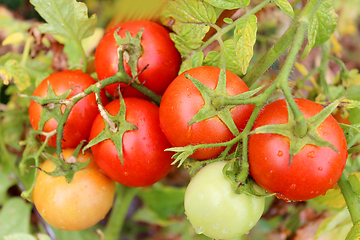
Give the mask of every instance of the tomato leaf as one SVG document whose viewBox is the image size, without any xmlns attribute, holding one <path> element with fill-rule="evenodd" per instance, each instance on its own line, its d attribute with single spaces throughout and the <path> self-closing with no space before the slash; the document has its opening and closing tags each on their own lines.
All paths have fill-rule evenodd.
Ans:
<svg viewBox="0 0 360 240">
<path fill-rule="evenodd" d="M 360 195 L 360 182 L 358 178 L 355 174 L 353 174 L 349 176 L 348 179 L 351 186 L 357 195 Z"/>
<path fill-rule="evenodd" d="M 15 233 L 29 233 L 30 229 L 30 216 L 32 205 L 28 203 L 24 200 L 19 197 L 13 197 L 6 202 L 1 209 L 0 214 L 0 238 L 2 239 L 4 236 Z"/>
<path fill-rule="evenodd" d="M 242 19 L 237 23 L 234 34 L 235 51 L 240 63 L 242 74 L 246 74 L 247 69 L 250 61 L 253 55 L 253 47 L 256 41 L 257 23 L 257 18 L 255 15 L 251 15 L 246 19 Z"/>
<path fill-rule="evenodd" d="M 274 0 L 275 4 L 284 12 L 289 16 L 294 19 L 295 15 L 292 7 L 290 3 L 286 0 Z"/>
<path fill-rule="evenodd" d="M 31 0 L 30 3 L 34 6 L 36 10 L 47 23 L 38 26 L 38 29 L 43 33 L 49 33 L 62 36 L 68 39 L 81 40 L 93 34 L 97 21 L 97 17 L 94 13 L 89 19 L 88 16 L 88 11 L 87 7 L 84 3 L 73 0 L 52 1 L 46 0 Z"/>
<path fill-rule="evenodd" d="M 202 52 L 196 52 L 189 58 L 184 61 L 181 65 L 179 72 L 179 74 L 192 68 L 198 67 L 203 65 L 204 55 L 204 53 Z"/>
<path fill-rule="evenodd" d="M 321 4 L 313 19 L 309 21 L 308 36 L 308 42 L 301 56 L 302 59 L 307 56 L 311 49 L 323 43 L 329 39 L 335 29 L 337 24 L 338 16 L 334 9 L 334 0 L 324 0 Z"/>
<path fill-rule="evenodd" d="M 356 240 L 360 238 L 360 221 L 358 221 L 351 229 L 347 236 L 345 240 Z"/>
<path fill-rule="evenodd" d="M 0 172 L 0 206 L 3 203 L 7 195 L 7 192 L 10 187 L 16 183 L 15 178 L 11 177 L 11 176 L 4 173 L 5 172 Z"/>
<path fill-rule="evenodd" d="M 351 149 L 352 146 L 354 146 L 360 138 L 360 124 L 354 124 L 350 125 L 344 124 L 340 124 L 344 132 L 344 134 L 346 138 L 348 150 Z"/>
<path fill-rule="evenodd" d="M 349 213 L 347 208 L 343 208 L 342 210 L 333 216 L 330 217 L 324 220 L 320 225 L 317 231 L 314 239 L 316 239 L 322 235 L 323 234 L 335 228 L 340 224 L 349 219 Z"/>
<path fill-rule="evenodd" d="M 213 6 L 219 8 L 231 10 L 234 9 L 243 8 L 249 5 L 250 4 L 250 0 L 204 0 Z"/>
<path fill-rule="evenodd" d="M 162 219 L 168 219 L 172 216 L 181 216 L 184 211 L 184 207 L 183 202 L 185 192 L 185 188 L 178 188 L 167 186 L 158 186 L 154 185 L 154 187 L 145 189 L 139 192 L 138 196 L 142 199 L 146 207 L 147 207 L 156 213 L 157 216 Z"/>
<path fill-rule="evenodd" d="M 171 20 L 174 21 L 173 28 L 174 33 L 171 33 L 170 36 L 175 43 L 176 48 L 178 49 L 182 56 L 187 56 L 195 50 L 200 47 L 203 42 L 202 40 L 210 28 L 209 24 L 215 24 L 217 16 L 215 11 L 213 7 L 209 4 L 205 2 L 196 0 L 176 0 L 172 1 L 168 1 L 163 10 L 161 14 L 161 19 L 163 24 L 166 25 L 166 22 Z"/>
<path fill-rule="evenodd" d="M 225 58 L 226 68 L 228 70 L 238 75 L 242 75 L 242 70 L 240 62 L 238 57 L 237 57 L 234 45 L 234 41 L 233 39 L 229 39 L 224 42 L 224 44 L 223 53 Z M 216 67 L 220 65 L 221 56 L 220 52 L 212 51 L 207 54 L 207 55 L 204 60 L 204 65 L 215 66 L 217 66 Z"/>
<path fill-rule="evenodd" d="M 18 61 L 14 59 L 10 59 L 3 65 L 5 66 L 0 66 L 0 77 L 5 85 L 9 85 L 9 83 L 14 82 L 14 83 L 18 88 L 21 92 L 27 88 L 31 85 L 30 77 L 27 73 L 21 66 Z"/>
<path fill-rule="evenodd" d="M 335 189 L 329 189 L 324 196 L 320 196 L 314 199 L 310 200 L 312 202 L 316 202 L 314 203 L 319 204 L 325 206 L 325 208 L 335 208 L 340 209 L 345 207 L 346 205 L 346 203 L 340 189 L 339 188 Z"/>
<path fill-rule="evenodd" d="M 41 238 L 36 238 L 32 235 L 30 234 L 18 233 L 14 233 L 16 234 L 12 234 L 5 236 L 4 235 L 4 240 L 51 240 L 51 239 L 48 235 L 40 234 L 43 236 L 36 236 Z"/>
</svg>

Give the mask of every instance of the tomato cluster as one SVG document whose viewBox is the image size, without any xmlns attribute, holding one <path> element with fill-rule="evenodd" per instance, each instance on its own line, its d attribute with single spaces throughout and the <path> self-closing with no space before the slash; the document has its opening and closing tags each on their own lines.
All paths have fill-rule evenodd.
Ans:
<svg viewBox="0 0 360 240">
<path fill-rule="evenodd" d="M 67 230 L 77 230 L 87 228 L 103 218 L 110 208 L 114 197 L 114 182 L 131 187 L 149 186 L 163 179 L 171 171 L 174 152 L 168 151 L 189 146 L 203 145 L 187 155 L 195 162 L 211 163 L 201 169 L 190 182 L 185 194 L 185 210 L 189 220 L 197 232 L 216 239 L 232 238 L 247 233 L 256 223 L 263 213 L 265 191 L 289 201 L 303 201 L 322 195 L 335 184 L 342 174 L 347 158 L 347 147 L 343 132 L 336 120 L 330 115 L 313 130 L 317 141 L 330 143 L 332 147 L 305 142 L 300 151 L 292 154 L 294 142 L 302 139 L 290 125 L 289 131 L 295 140 L 276 132 L 256 133 L 257 128 L 274 125 L 283 126 L 292 121 L 286 100 L 277 100 L 265 106 L 252 124 L 253 133 L 249 134 L 247 156 L 239 156 L 241 142 L 229 143 L 244 131 L 254 110 L 254 104 L 221 105 L 221 99 L 232 99 L 236 96 L 244 94 L 244 101 L 252 98 L 247 85 L 234 73 L 212 66 L 195 67 L 178 75 L 181 58 L 169 36 L 168 30 L 156 23 L 144 21 L 134 21 L 119 24 L 106 33 L 97 48 L 95 55 L 96 72 L 100 81 L 96 82 L 91 76 L 78 70 L 68 70 L 52 74 L 35 89 L 29 110 L 30 120 L 33 128 L 48 133 L 56 129 L 66 108 L 71 108 L 62 133 L 61 149 L 73 149 L 83 141 L 90 141 L 85 158 L 93 157 L 90 164 L 76 173 L 69 184 L 63 177 L 53 177 L 39 171 L 33 193 L 33 200 L 40 214 L 53 226 Z M 93 92 L 72 105 L 63 99 L 53 103 L 62 94 L 69 102 L 78 94 L 117 74 L 119 70 L 119 61 L 127 75 L 162 98 L 159 107 L 126 83 L 114 83 L 103 88 L 108 92 L 109 99 L 103 89 L 98 96 Z M 140 75 L 134 76 L 126 47 L 118 45 L 115 36 L 126 37 L 135 37 L 141 32 L 141 56 L 137 59 L 136 72 Z M 241 167 L 232 175 L 236 178 L 230 179 L 225 176 L 228 170 L 227 159 L 221 155 L 234 154 L 234 159 L 248 159 L 249 174 L 242 182 L 235 177 L 247 168 Z M 294 100 L 306 120 L 318 114 L 324 109 L 312 101 L 301 99 Z M 55 169 L 51 161 L 47 160 L 40 166 L 40 170 L 51 171 Z M 256 193 L 241 192 L 248 183 Z M 56 147 L 56 134 L 48 142 L 51 147 Z M 68 214 L 60 211 L 64 206 L 70 206 Z M 89 204 L 97 211 L 86 212 Z M 240 193 L 234 191 L 234 183 L 240 187 Z M 123 59 L 119 59 L 119 51 L 124 51 Z M 45 98 L 50 101 L 41 102 L 36 97 Z M 236 171 L 237 167 L 229 167 L 230 171 Z M 84 200 L 90 196 L 92 202 Z M 67 150 L 63 151 L 66 160 Z"/>
<path fill-rule="evenodd" d="M 57 128 L 66 109 L 71 109 L 63 127 L 61 147 L 64 162 L 78 145 L 85 141 L 90 141 L 101 136 L 110 135 L 106 132 L 109 119 L 103 115 L 114 116 L 112 122 L 116 127 L 112 137 L 105 137 L 92 146 L 83 156 L 79 154 L 78 160 L 71 163 L 84 161 L 91 158 L 90 164 L 75 173 L 71 182 L 67 182 L 65 177 L 51 176 L 44 172 L 52 172 L 57 168 L 52 161 L 47 160 L 41 165 L 36 180 L 32 195 L 32 199 L 41 216 L 52 226 L 69 231 L 85 229 L 95 224 L 105 216 L 112 206 L 115 190 L 115 182 L 131 187 L 142 187 L 151 185 L 163 179 L 171 170 L 172 154 L 164 150 L 171 146 L 159 126 L 159 107 L 150 101 L 143 99 L 144 95 L 125 84 L 114 84 L 107 86 L 97 95 L 93 92 L 74 102 L 74 98 L 97 84 L 96 80 L 80 70 L 66 70 L 51 74 L 38 85 L 33 94 L 29 109 L 29 116 L 31 124 L 34 129 L 42 132 L 41 139 L 46 140 L 45 134 L 49 134 Z M 169 36 L 169 32 L 162 26 L 154 22 L 142 21 L 134 21 L 117 25 L 107 33 L 99 44 L 95 56 L 96 72 L 100 80 L 115 75 L 119 64 L 117 44 L 114 37 L 114 32 L 118 31 L 119 36 L 125 37 L 125 31 L 135 36 L 139 30 L 143 31 L 141 39 L 142 54 L 138 60 L 138 71 L 147 66 L 147 70 L 138 75 L 139 81 L 158 95 L 162 95 L 168 85 L 176 76 L 180 68 L 181 58 Z M 125 112 L 121 115 L 121 100 L 112 98 L 117 94 L 114 92 L 122 92 Z M 48 140 L 48 145 L 57 148 L 57 133 Z M 124 67 L 127 74 L 131 75 L 130 67 L 124 57 Z M 133 126 L 133 129 L 127 129 L 125 124 Z M 108 99 L 105 90 L 112 96 Z M 119 145 L 123 154 L 119 156 Z M 101 114 L 99 109 L 104 110 Z"/>
</svg>

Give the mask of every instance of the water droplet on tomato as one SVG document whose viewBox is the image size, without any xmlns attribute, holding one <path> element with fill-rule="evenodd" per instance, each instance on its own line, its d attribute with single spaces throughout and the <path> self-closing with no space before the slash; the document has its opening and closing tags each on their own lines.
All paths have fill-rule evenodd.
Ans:
<svg viewBox="0 0 360 240">
<path fill-rule="evenodd" d="M 279 157 L 283 156 L 283 152 L 282 151 L 278 151 L 278 154 L 277 154 Z"/>
<path fill-rule="evenodd" d="M 290 189 L 295 189 L 296 188 L 296 184 L 292 184 L 290 187 Z"/>
<path fill-rule="evenodd" d="M 146 140 L 146 137 L 143 137 L 143 140 Z"/>
<path fill-rule="evenodd" d="M 324 169 L 321 167 L 319 167 L 318 170 L 321 171 Z"/>
<path fill-rule="evenodd" d="M 130 174 L 128 172 L 124 172 L 124 175 L 127 176 Z"/>
<path fill-rule="evenodd" d="M 315 158 L 314 157 L 315 152 L 314 151 L 310 151 L 307 156 L 311 158 Z"/>
<path fill-rule="evenodd" d="M 201 226 L 195 226 L 194 228 L 196 233 L 198 234 L 202 234 L 204 231 L 203 227 Z"/>
<path fill-rule="evenodd" d="M 219 223 L 217 223 L 214 225 L 213 226 L 214 229 L 218 229 L 219 227 Z"/>
<path fill-rule="evenodd" d="M 329 183 L 331 185 L 335 184 L 334 183 L 332 178 L 330 178 Z"/>
<path fill-rule="evenodd" d="M 230 230 L 224 229 L 223 228 L 222 233 L 226 234 L 230 232 L 228 231 Z"/>
<path fill-rule="evenodd" d="M 253 221 L 250 221 L 249 224 L 250 227 L 253 226 Z"/>
<path fill-rule="evenodd" d="M 271 175 L 273 172 L 273 170 L 270 170 Z"/>
</svg>

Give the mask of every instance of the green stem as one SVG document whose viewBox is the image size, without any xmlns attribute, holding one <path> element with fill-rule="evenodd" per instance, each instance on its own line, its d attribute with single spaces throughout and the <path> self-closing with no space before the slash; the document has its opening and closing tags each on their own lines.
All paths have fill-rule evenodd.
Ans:
<svg viewBox="0 0 360 240">
<path fill-rule="evenodd" d="M 28 36 L 25 43 L 24 49 L 22 54 L 21 65 L 22 67 L 26 67 L 27 61 L 29 56 L 32 40 L 33 42 L 33 38 L 30 36 Z"/>
<path fill-rule="evenodd" d="M 322 0 L 310 0 L 298 16 L 287 30 L 273 46 L 269 50 L 254 66 L 243 78 L 243 79 L 248 86 L 252 86 L 267 70 L 275 61 L 287 48 L 290 44 L 297 30 L 299 22 L 308 22 L 312 19 L 318 8 Z"/>
<path fill-rule="evenodd" d="M 294 115 L 296 123 L 294 133 L 299 136 L 304 136 L 307 131 L 307 126 L 304 115 L 302 114 L 293 98 L 291 91 L 288 84 L 288 78 L 295 62 L 304 40 L 305 35 L 307 30 L 307 24 L 303 22 L 300 22 L 295 35 L 293 42 L 292 47 L 280 72 L 277 79 L 280 88 L 282 89 L 286 99 Z"/>
<path fill-rule="evenodd" d="M 203 51 L 204 49 L 212 43 L 220 38 L 225 34 L 236 27 L 237 23 L 241 20 L 240 19 L 248 18 L 250 15 L 254 14 L 259 11 L 271 1 L 272 0 L 265 0 L 252 9 L 246 12 L 243 16 L 232 23 L 228 25 L 221 29 L 215 28 L 218 30 L 216 34 L 215 34 L 210 38 L 199 48 L 195 51 L 198 52 Z"/>
<path fill-rule="evenodd" d="M 104 232 L 106 240 L 115 240 L 119 239 L 119 235 L 123 226 L 128 209 L 133 199 L 141 188 L 134 188 L 128 187 L 118 184 L 118 187 L 116 196 L 115 200 L 108 223 L 107 222 L 106 228 Z"/>
<path fill-rule="evenodd" d="M 61 119 L 56 129 L 58 134 L 57 135 L 57 139 L 56 152 L 59 157 L 62 150 L 61 149 L 61 145 L 63 134 L 64 125 L 68 117 L 73 106 L 80 100 L 89 94 L 94 93 L 99 91 L 106 86 L 115 83 L 123 83 L 130 84 L 131 78 L 126 74 L 122 74 L 119 72 L 113 76 L 100 81 L 97 83 L 90 86 L 82 92 L 72 97 L 69 101 L 72 101 L 70 105 L 66 107 Z M 135 83 L 137 82 L 133 82 L 129 85 L 134 88 L 150 98 L 158 105 L 160 104 L 161 98 L 153 92 L 146 87 L 141 84 Z"/>
<path fill-rule="evenodd" d="M 337 182 L 340 188 L 346 202 L 353 224 L 357 223 L 360 219 L 360 205 L 359 196 L 355 193 L 348 180 L 347 174 L 344 171 L 339 181 Z"/>
<path fill-rule="evenodd" d="M 330 45 L 330 39 L 323 44 L 321 45 L 322 53 L 322 58 L 320 67 L 319 72 L 319 78 L 321 86 L 321 89 L 323 89 L 326 97 L 331 101 L 334 100 L 330 95 L 329 92 L 329 87 L 326 80 L 326 73 L 328 68 L 329 62 L 330 50 L 331 46 Z"/>
</svg>

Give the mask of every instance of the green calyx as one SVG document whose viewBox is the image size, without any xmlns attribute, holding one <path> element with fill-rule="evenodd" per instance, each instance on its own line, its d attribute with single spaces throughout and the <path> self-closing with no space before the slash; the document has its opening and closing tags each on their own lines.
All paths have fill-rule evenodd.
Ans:
<svg viewBox="0 0 360 240">
<path fill-rule="evenodd" d="M 65 161 L 61 159 L 62 157 L 63 156 L 57 157 L 45 152 L 44 151 L 43 156 L 52 161 L 56 166 L 55 170 L 51 172 L 48 172 L 42 169 L 37 167 L 38 169 L 47 174 L 54 177 L 60 176 L 64 176 L 65 177 L 67 182 L 70 183 L 72 180 L 75 173 L 80 170 L 84 168 L 89 164 L 91 160 L 89 160 L 85 162 L 76 162 L 76 160 L 83 143 L 80 143 L 73 153 L 71 157 Z"/>
<path fill-rule="evenodd" d="M 236 194 L 245 194 L 261 198 L 272 196 L 273 194 L 266 193 L 252 178 L 247 177 L 244 181 L 240 180 L 242 171 L 244 171 L 244 167 L 241 161 L 241 158 L 233 158 L 225 165 L 223 169 L 223 173 L 225 177 L 230 183 L 232 187 L 232 188 Z"/>
<path fill-rule="evenodd" d="M 141 44 L 141 40 L 144 29 L 143 27 L 136 35 L 135 37 L 132 37 L 129 31 L 125 31 L 125 38 L 122 38 L 117 32 L 119 31 L 114 31 L 114 37 L 119 47 L 119 51 L 123 51 L 126 59 L 126 61 L 129 65 L 131 70 L 131 74 L 137 83 L 140 83 L 136 77 L 138 76 L 138 67 L 137 69 L 138 61 L 139 57 L 143 54 L 143 49 Z"/>
<path fill-rule="evenodd" d="M 221 69 L 219 76 L 218 84 L 215 89 L 209 88 L 199 81 L 188 74 L 185 74 L 185 77 L 192 81 L 195 86 L 200 92 L 203 98 L 204 102 L 203 106 L 193 117 L 188 124 L 189 126 L 195 123 L 211 118 L 215 116 L 219 117 L 227 126 L 234 136 L 238 136 L 239 132 L 236 126 L 230 112 L 232 108 L 236 106 L 236 104 L 232 104 L 222 105 L 222 99 L 234 97 L 228 94 L 226 88 L 226 76 L 225 69 Z M 243 96 L 249 98 L 257 92 L 251 92 L 249 96 L 249 92 L 242 93 L 236 96 Z"/>
<path fill-rule="evenodd" d="M 295 155 L 306 145 L 312 145 L 320 147 L 329 147 L 337 153 L 339 153 L 335 146 L 331 143 L 325 140 L 320 137 L 316 130 L 325 119 L 330 115 L 340 102 L 342 100 L 337 100 L 332 103 L 325 108 L 317 114 L 311 117 L 304 120 L 306 124 L 307 128 L 307 132 L 302 136 L 297 135 L 295 130 L 296 128 L 296 122 L 294 118 L 294 115 L 290 108 L 288 103 L 288 123 L 282 124 L 267 125 L 259 127 L 250 132 L 250 134 L 269 133 L 279 134 L 288 138 L 290 143 L 290 147 L 289 152 L 290 156 L 289 161 L 289 165 L 291 164 L 292 158 Z"/>
<path fill-rule="evenodd" d="M 59 96 L 56 95 L 51 85 L 49 83 L 48 86 L 47 96 L 43 98 L 42 97 L 34 96 L 30 96 L 29 98 L 37 103 L 42 106 L 42 112 L 41 110 L 40 120 L 38 124 L 38 130 L 42 130 L 44 126 L 44 125 L 48 120 L 52 118 L 54 119 L 59 123 L 62 117 L 61 105 L 65 104 L 61 101 L 65 99 L 71 94 L 72 88 L 68 90 L 63 94 Z"/>
<path fill-rule="evenodd" d="M 125 119 L 126 113 L 126 109 L 124 100 L 120 94 L 120 109 L 117 115 L 113 116 L 108 113 L 104 108 L 100 108 L 101 114 L 104 118 L 105 128 L 94 138 L 85 146 L 83 151 L 105 140 L 110 139 L 114 143 L 120 160 L 123 166 L 123 137 L 125 132 L 138 129 L 137 126 L 129 122 Z"/>
</svg>

